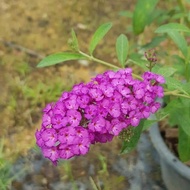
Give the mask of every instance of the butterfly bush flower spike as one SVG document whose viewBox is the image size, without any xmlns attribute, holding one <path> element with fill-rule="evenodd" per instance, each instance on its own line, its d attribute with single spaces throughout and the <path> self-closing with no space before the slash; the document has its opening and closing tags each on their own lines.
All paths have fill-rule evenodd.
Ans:
<svg viewBox="0 0 190 190">
<path fill-rule="evenodd" d="M 56 165 L 59 159 L 69 159 L 75 156 L 85 155 L 89 151 L 91 144 L 110 142 L 114 136 L 118 136 L 123 131 L 130 127 L 138 127 L 140 120 L 147 118 L 153 113 L 155 113 L 160 107 L 160 103 L 155 101 L 159 97 L 163 97 L 163 89 L 160 84 L 166 83 L 162 76 L 149 72 L 145 72 L 142 77 L 142 80 L 133 79 L 132 74 L 132 69 L 128 68 L 115 71 L 107 71 L 103 74 L 99 74 L 88 83 L 81 83 L 74 86 L 70 92 L 64 92 L 58 100 L 57 102 L 48 104 L 44 109 L 43 113 L 41 129 L 36 131 L 36 138 L 37 144 L 41 149 L 44 156 L 52 161 Z"/>
</svg>

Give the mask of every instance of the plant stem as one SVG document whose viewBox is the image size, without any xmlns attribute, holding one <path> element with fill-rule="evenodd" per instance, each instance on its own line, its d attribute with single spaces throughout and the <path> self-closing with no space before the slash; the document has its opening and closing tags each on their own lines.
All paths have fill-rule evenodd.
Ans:
<svg viewBox="0 0 190 190">
<path fill-rule="evenodd" d="M 180 94 L 175 91 L 168 91 L 163 93 L 165 94 L 163 95 L 170 95 L 177 96 L 180 97 L 178 96 L 188 98 L 190 99 L 190 96 L 184 94 Z"/>
<path fill-rule="evenodd" d="M 186 10 L 184 5 L 184 1 L 182 0 L 177 0 L 179 6 L 183 13 L 184 12 L 185 14 Z"/>
<path fill-rule="evenodd" d="M 120 67 L 114 65 L 104 61 L 96 58 L 91 55 L 91 56 L 79 50 L 79 53 L 84 56 L 88 58 L 90 60 L 100 63 L 109 67 L 115 68 L 116 69 L 120 69 Z"/>
<path fill-rule="evenodd" d="M 115 69 L 121 69 L 123 68 L 114 65 L 110 63 L 104 61 L 96 58 L 91 55 L 91 56 L 79 50 L 79 53 L 84 56 L 88 58 L 88 59 L 102 64 Z M 142 80 L 142 79 L 139 75 L 133 74 L 132 75 L 132 76 L 138 79 Z"/>
<path fill-rule="evenodd" d="M 79 53 L 84 56 L 88 58 L 88 59 L 102 64 L 116 69 L 121 69 L 121 67 L 116 66 L 112 64 L 96 58 L 91 55 L 91 56 L 79 50 Z M 178 91 L 166 91 L 165 90 L 164 95 L 171 95 L 175 96 L 189 98 L 190 100 L 190 96 L 188 95 L 178 93 Z M 132 76 L 141 80 L 143 79 L 138 75 L 134 74 L 133 74 L 132 75 Z M 150 63 L 150 71 L 152 67 L 152 66 Z"/>
</svg>

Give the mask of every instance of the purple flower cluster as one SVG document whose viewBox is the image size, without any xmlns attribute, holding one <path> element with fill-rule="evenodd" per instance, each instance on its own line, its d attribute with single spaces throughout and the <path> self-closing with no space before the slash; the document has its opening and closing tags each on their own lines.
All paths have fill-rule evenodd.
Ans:
<svg viewBox="0 0 190 190">
<path fill-rule="evenodd" d="M 160 107 L 160 103 L 156 102 L 156 97 L 163 97 L 163 88 L 159 85 L 165 82 L 163 77 L 150 72 L 145 72 L 142 77 L 142 81 L 132 78 L 132 69 L 128 68 L 113 72 L 115 71 L 108 71 L 103 74 L 99 74 L 88 83 L 87 84 L 81 83 L 74 86 L 70 92 L 64 92 L 57 102 L 48 104 L 43 111 L 44 112 L 42 122 L 42 126 L 40 130 L 36 132 L 37 145 L 42 149 L 43 155 L 51 160 L 55 165 L 59 159 L 68 159 L 74 156 L 83 155 L 89 151 L 90 145 L 98 142 L 105 143 L 112 140 L 113 136 L 118 136 L 122 130 L 130 126 L 137 127 L 141 119 L 149 117 L 151 113 L 155 113 Z"/>
</svg>

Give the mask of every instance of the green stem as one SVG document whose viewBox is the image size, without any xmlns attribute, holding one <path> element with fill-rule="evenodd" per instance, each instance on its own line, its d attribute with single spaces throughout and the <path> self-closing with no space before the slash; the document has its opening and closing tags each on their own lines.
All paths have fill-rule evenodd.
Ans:
<svg viewBox="0 0 190 190">
<path fill-rule="evenodd" d="M 185 14 L 186 10 L 184 5 L 184 1 L 182 0 L 177 0 L 179 6 L 183 13 L 184 12 Z"/>
<path fill-rule="evenodd" d="M 96 58 L 91 55 L 91 56 L 79 50 L 79 53 L 84 56 L 88 58 L 90 60 L 100 63 L 109 67 L 111 67 L 117 69 L 122 69 L 119 67 L 104 61 Z"/>
<path fill-rule="evenodd" d="M 180 94 L 175 91 L 168 91 L 163 93 L 165 94 L 163 95 L 171 95 L 181 97 L 189 98 L 190 100 L 190 96 L 184 94 Z"/>
<path fill-rule="evenodd" d="M 88 58 L 88 59 L 102 64 L 116 69 L 122 69 L 119 67 L 104 61 L 96 58 L 91 55 L 91 56 L 79 50 L 79 53 L 84 56 Z M 188 95 L 178 93 L 178 91 L 168 91 L 166 90 L 164 94 L 165 95 L 171 95 L 175 96 L 189 98 L 190 100 L 190 96 Z M 143 79 L 138 75 L 134 74 L 133 74 L 132 75 L 132 76 L 141 80 Z M 149 66 L 152 68 L 152 65 Z"/>
<path fill-rule="evenodd" d="M 109 67 L 116 69 L 121 69 L 123 68 L 114 65 L 110 63 L 104 61 L 96 58 L 91 55 L 91 56 L 79 50 L 79 53 L 84 56 L 88 58 L 89 60 L 97 62 Z M 138 76 L 140 75 L 132 74 L 132 76 L 138 79 L 142 80 L 142 77 Z"/>
</svg>

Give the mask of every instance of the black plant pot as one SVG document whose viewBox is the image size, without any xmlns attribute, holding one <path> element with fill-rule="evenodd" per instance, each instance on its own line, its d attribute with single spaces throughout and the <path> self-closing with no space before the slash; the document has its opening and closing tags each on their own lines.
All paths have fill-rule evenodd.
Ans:
<svg viewBox="0 0 190 190">
<path fill-rule="evenodd" d="M 160 158 L 160 162 L 162 175 L 163 180 L 168 189 L 169 190 L 190 190 L 190 167 L 189 167 L 184 164 L 174 155 L 173 154 L 166 145 L 161 136 L 159 129 L 158 124 L 156 124 L 152 126 L 150 130 L 150 136 L 153 144 Z"/>
</svg>

